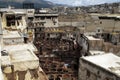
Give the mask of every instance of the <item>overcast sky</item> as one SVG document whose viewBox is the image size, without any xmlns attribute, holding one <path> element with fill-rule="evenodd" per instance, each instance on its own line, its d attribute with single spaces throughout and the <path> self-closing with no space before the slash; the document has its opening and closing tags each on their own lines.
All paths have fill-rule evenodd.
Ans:
<svg viewBox="0 0 120 80">
<path fill-rule="evenodd" d="M 98 4 L 107 3 L 116 2 L 120 2 L 120 0 L 48 0 L 46 1 L 50 1 L 54 3 L 62 4 L 66 4 L 74 6 L 80 6 L 83 5 L 81 6 L 86 5 L 91 5 Z"/>
</svg>

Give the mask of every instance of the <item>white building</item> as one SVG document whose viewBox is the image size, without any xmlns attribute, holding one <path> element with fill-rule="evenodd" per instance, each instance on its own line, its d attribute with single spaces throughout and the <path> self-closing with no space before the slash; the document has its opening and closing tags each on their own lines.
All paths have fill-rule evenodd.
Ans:
<svg viewBox="0 0 120 80">
<path fill-rule="evenodd" d="M 26 21 L 26 10 L 22 9 L 12 9 L 6 8 L 4 9 L 5 8 L 1 9 L 0 10 L 2 13 L 1 20 L 2 18 L 2 26 L 3 28 L 14 29 L 21 29 L 19 30 L 24 31 L 25 30 L 27 26 Z"/>
<path fill-rule="evenodd" d="M 6 30 L 4 31 L 3 32 L 3 43 L 6 45 L 10 45 L 15 44 L 24 43 L 24 37 L 21 35 L 23 34 L 17 31 L 10 31 Z"/>
<path fill-rule="evenodd" d="M 5 18 L 7 17 L 3 17 L 5 15 L 4 11 L 2 17 L 2 25 L 0 25 L 3 29 L 2 28 L 0 32 L 2 33 L 3 30 L 3 34 L 0 35 L 0 52 L 1 50 L 0 59 L 0 80 L 48 80 L 46 75 L 39 65 L 39 60 L 37 56 L 35 54 L 37 51 L 36 47 L 31 43 L 26 43 L 25 45 L 24 40 L 24 38 L 23 33 L 25 28 L 26 30 L 26 26 L 22 27 L 24 26 L 20 27 L 20 26 L 15 24 L 14 26 L 10 21 L 9 24 L 11 24 L 11 26 L 4 26 L 7 24 L 6 20 L 5 22 L 3 21 L 4 19 L 9 20 Z M 10 16 L 9 15 L 10 20 L 12 15 L 13 18 L 13 16 L 17 16 L 17 20 L 15 19 L 13 19 L 14 24 L 16 21 L 18 25 L 19 22 L 18 19 L 22 20 L 21 19 L 21 18 L 24 20 L 22 21 L 26 20 L 22 18 L 19 17 L 23 14 L 19 15 L 15 14 L 9 12 Z M 27 24 L 25 23 L 24 23 L 25 25 Z M 3 75 L 3 79 L 2 77 Z M 8 17 L 8 14 L 7 15 Z M 21 24 L 21 21 L 20 22 Z"/>
<path fill-rule="evenodd" d="M 120 57 L 117 56 L 111 53 L 106 54 L 99 55 L 84 57 L 80 58 L 80 62 L 79 66 L 80 64 L 79 73 L 79 80 L 120 80 L 120 69 L 119 71 L 120 67 Z"/>
</svg>

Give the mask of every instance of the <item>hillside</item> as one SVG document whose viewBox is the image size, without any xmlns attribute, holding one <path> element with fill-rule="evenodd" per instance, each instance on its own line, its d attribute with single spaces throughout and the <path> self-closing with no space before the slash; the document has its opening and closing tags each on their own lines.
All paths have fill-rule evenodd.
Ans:
<svg viewBox="0 0 120 80">
<path fill-rule="evenodd" d="M 7 7 L 9 5 L 14 6 L 16 8 L 22 8 L 22 4 L 25 3 L 34 3 L 35 8 L 49 7 L 52 7 L 56 5 L 51 2 L 42 0 L 0 0 L 0 7 Z"/>
</svg>

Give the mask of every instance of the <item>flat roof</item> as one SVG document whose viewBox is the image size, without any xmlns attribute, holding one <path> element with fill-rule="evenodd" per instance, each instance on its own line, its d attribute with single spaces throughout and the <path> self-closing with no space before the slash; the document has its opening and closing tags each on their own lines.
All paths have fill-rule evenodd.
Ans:
<svg viewBox="0 0 120 80">
<path fill-rule="evenodd" d="M 13 51 L 9 52 L 11 59 L 12 63 L 15 62 L 22 62 L 20 63 L 24 62 L 37 60 L 38 61 L 39 60 L 31 50 L 16 50 L 18 51 Z"/>
<path fill-rule="evenodd" d="M 51 14 L 47 13 L 49 14 L 34 14 L 34 16 L 58 16 L 58 14 Z"/>
<path fill-rule="evenodd" d="M 120 18 L 120 14 L 102 14 L 92 13 L 89 15 L 93 16 L 97 16 L 110 17 L 115 17 Z"/>
<path fill-rule="evenodd" d="M 95 55 L 104 54 L 106 53 L 103 51 L 91 50 L 89 51 L 91 55 Z"/>
<path fill-rule="evenodd" d="M 10 13 L 15 14 L 26 14 L 26 9 L 13 9 L 5 8 L 1 8 L 0 11 L 5 12 L 7 12 L 8 15 L 9 13 L 12 14 Z"/>
<path fill-rule="evenodd" d="M 22 37 L 18 31 L 5 31 L 7 30 L 3 31 L 3 38 L 18 38 Z"/>
<path fill-rule="evenodd" d="M 10 51 L 23 50 L 27 50 L 28 49 L 33 51 L 37 51 L 37 48 L 31 43 L 24 44 L 23 42 L 23 44 L 19 44 L 11 45 L 5 45 L 3 48 L 3 50 Z"/>
<path fill-rule="evenodd" d="M 33 51 L 29 50 L 18 50 L 14 51 L 10 51 L 9 54 L 11 61 L 12 65 L 14 65 L 14 71 L 25 71 L 29 69 L 35 69 L 39 67 L 39 60 L 36 55 L 35 55 Z"/>
<path fill-rule="evenodd" d="M 111 72 L 119 76 L 120 76 L 120 57 L 117 56 L 111 53 L 106 54 L 98 55 L 93 56 L 83 57 L 81 58 L 96 65 L 101 67 L 102 68 Z"/>
<path fill-rule="evenodd" d="M 85 36 L 90 40 L 101 40 L 103 39 L 95 38 L 92 36 Z"/>
</svg>

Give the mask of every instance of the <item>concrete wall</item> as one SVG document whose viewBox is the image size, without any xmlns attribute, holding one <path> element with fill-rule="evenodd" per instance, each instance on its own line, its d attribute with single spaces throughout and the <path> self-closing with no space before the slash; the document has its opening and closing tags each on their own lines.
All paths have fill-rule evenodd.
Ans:
<svg viewBox="0 0 120 80">
<path fill-rule="evenodd" d="M 2 25 L 1 13 L 0 15 L 0 34 L 3 34 Z"/>
<path fill-rule="evenodd" d="M 85 25 L 85 22 L 81 21 L 82 22 L 59 22 L 59 26 L 61 27 L 62 26 L 75 26 L 80 27 Z"/>
<path fill-rule="evenodd" d="M 118 44 L 119 45 L 114 45 L 114 44 L 107 42 L 102 41 L 104 40 L 98 40 L 94 41 L 96 40 L 91 41 L 93 40 L 89 41 L 90 50 L 97 50 L 107 52 L 105 53 L 111 52 L 119 56 L 120 56 L 120 45 Z"/>
<path fill-rule="evenodd" d="M 98 25 L 98 26 L 103 28 L 104 30 L 108 31 L 112 31 L 114 28 L 117 32 L 118 31 L 120 30 L 120 26 L 118 25 L 120 25 L 120 21 L 108 20 L 102 20 L 102 19 L 99 21 L 103 23 L 99 24 Z"/>
<path fill-rule="evenodd" d="M 47 18 L 43 16 L 44 18 L 44 20 L 41 20 L 40 16 L 38 19 L 34 18 L 33 23 L 35 27 L 41 26 L 42 27 L 58 27 L 58 18 L 52 17 L 51 19 L 47 19 Z M 40 23 L 41 23 L 42 21 L 43 25 L 39 24 Z M 55 24 L 54 22 L 55 20 Z M 53 20 L 54 20 L 54 21 L 53 22 Z"/>
<path fill-rule="evenodd" d="M 17 44 L 25 42 L 23 41 L 25 40 L 21 37 L 22 38 L 13 38 L 15 39 L 9 38 L 5 38 L 3 39 L 3 43 L 7 45 L 10 44 L 8 45 L 13 44 Z"/>
<path fill-rule="evenodd" d="M 26 19 L 26 15 L 22 15 L 22 19 L 21 20 L 17 20 L 19 21 L 19 25 L 16 25 L 17 29 L 21 29 L 19 30 L 24 31 L 25 30 L 27 26 Z M 16 22 L 17 24 L 17 21 Z"/>
<path fill-rule="evenodd" d="M 114 29 L 115 31 L 119 31 L 120 30 L 119 24 L 120 25 L 120 21 L 118 20 L 115 21 L 114 19 L 99 19 L 99 16 L 101 16 L 102 14 L 101 15 L 93 15 L 93 16 L 91 15 L 91 20 L 93 20 L 93 22 L 90 25 L 88 25 L 89 28 L 88 29 L 89 31 L 93 31 L 93 30 L 95 31 L 96 28 L 98 28 L 98 27 L 105 30 L 105 31 L 108 31 L 111 32 Z M 107 14 L 106 16 L 108 16 Z M 90 25 L 92 25 L 91 27 Z M 103 14 L 104 15 L 104 14 Z M 115 15 L 116 16 L 116 15 Z M 119 15 L 118 16 L 119 16 Z M 112 17 L 112 16 L 111 16 Z M 114 16 L 113 16 L 114 17 Z"/>
<path fill-rule="evenodd" d="M 45 20 L 46 22 L 44 26 L 47 27 L 58 27 L 58 19 L 56 18 L 54 18 L 56 22 L 55 25 L 51 19 L 47 19 Z"/>
<path fill-rule="evenodd" d="M 5 14 L 3 14 L 2 18 L 1 16 L 2 22 L 2 28 L 5 28 L 7 26 L 6 21 Z"/>
<path fill-rule="evenodd" d="M 38 69 L 31 69 L 23 71 L 9 72 L 4 72 L 4 76 L 3 74 L 4 77 L 4 80 L 48 80 L 48 79 L 45 73 L 43 71 L 42 72 L 40 68 L 36 68 Z"/>
</svg>

